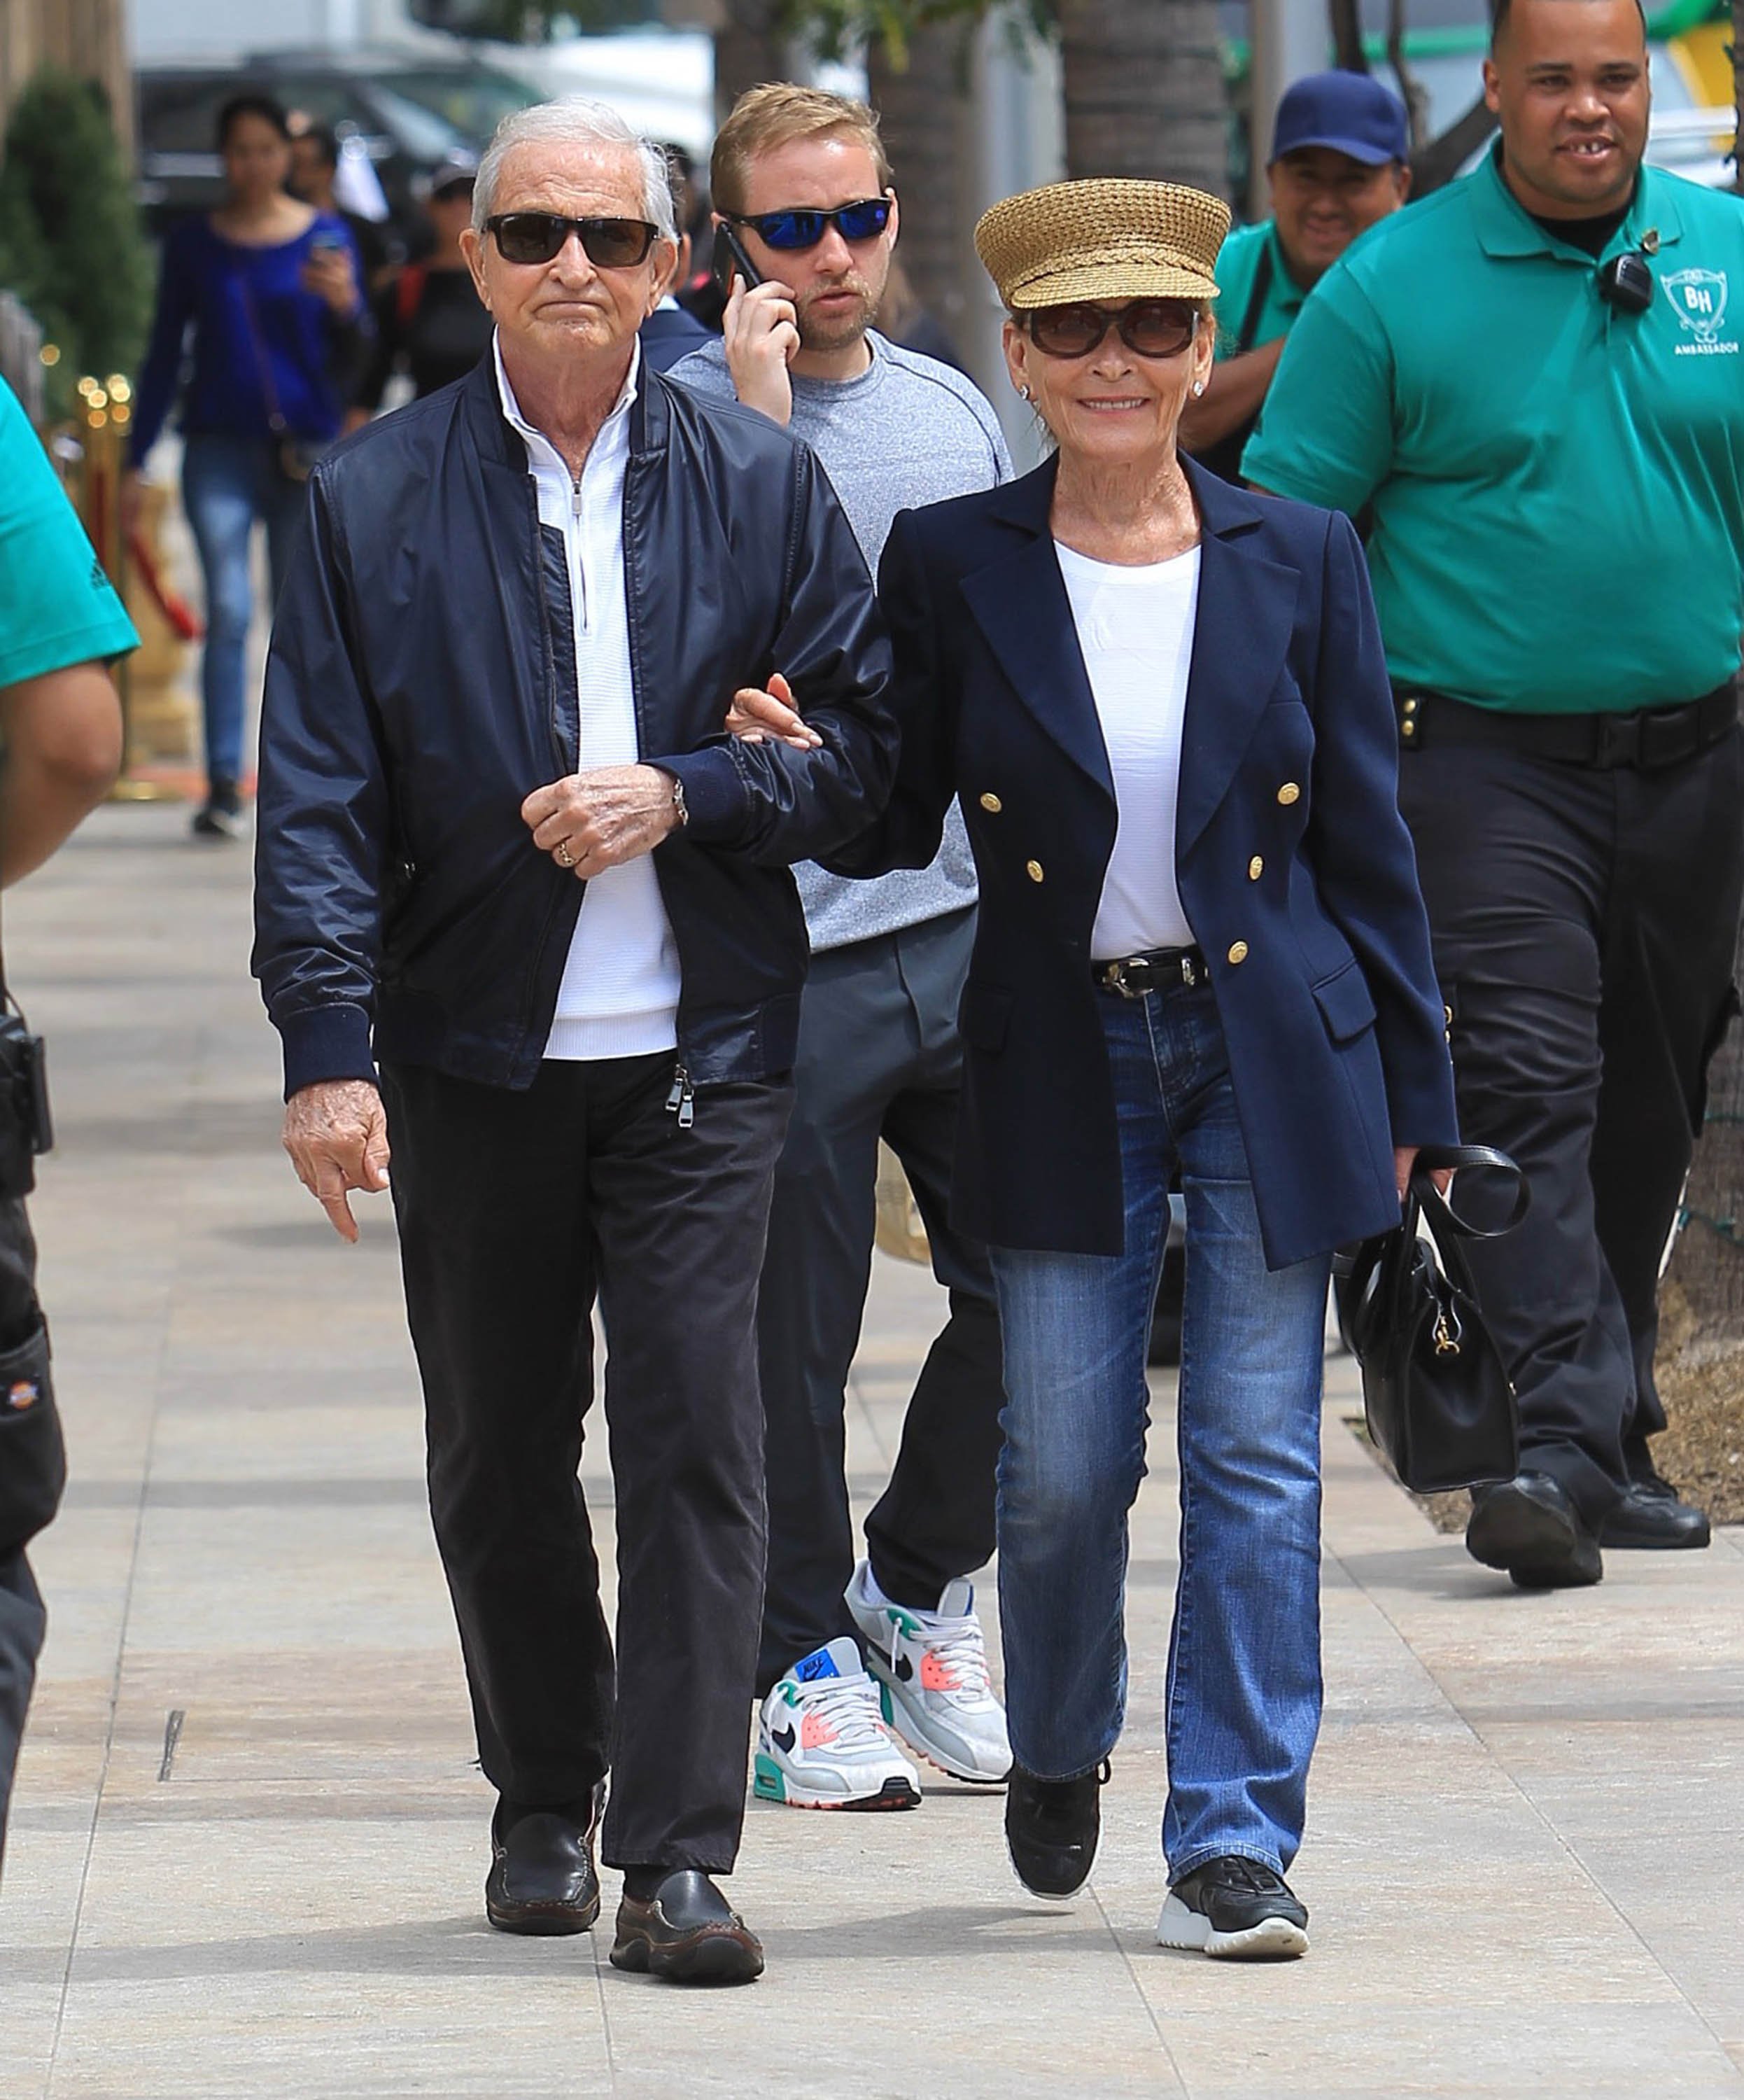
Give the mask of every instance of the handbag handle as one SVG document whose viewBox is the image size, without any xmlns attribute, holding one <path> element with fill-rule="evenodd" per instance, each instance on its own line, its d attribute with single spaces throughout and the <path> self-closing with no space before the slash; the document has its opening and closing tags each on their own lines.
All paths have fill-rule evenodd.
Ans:
<svg viewBox="0 0 1744 2100">
<path fill-rule="evenodd" d="M 1455 1237 L 1478 1240 L 1496 1239 L 1513 1231 L 1526 1215 L 1531 1202 L 1530 1185 L 1517 1162 L 1500 1150 L 1485 1145 L 1427 1145 L 1419 1149 L 1411 1172 L 1409 1194 L 1429 1220 L 1432 1230 L 1444 1230 Z M 1455 1212 L 1429 1176 L 1436 1171 L 1468 1168 L 1494 1169 L 1511 1176 L 1514 1193 L 1511 1212 L 1503 1224 L 1488 1229 L 1478 1228 Z"/>
</svg>

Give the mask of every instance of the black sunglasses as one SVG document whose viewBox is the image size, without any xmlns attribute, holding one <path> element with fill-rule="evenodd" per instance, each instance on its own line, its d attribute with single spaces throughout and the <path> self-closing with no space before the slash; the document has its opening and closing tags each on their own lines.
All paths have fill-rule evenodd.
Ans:
<svg viewBox="0 0 1744 2100">
<path fill-rule="evenodd" d="M 833 225 L 848 244 L 865 243 L 883 234 L 889 223 L 894 201 L 887 196 L 857 201 L 829 210 L 799 208 L 756 214 L 723 214 L 733 224 L 751 227 L 768 247 L 773 250 L 795 252 L 813 248 L 823 240 L 826 228 Z"/>
<path fill-rule="evenodd" d="M 486 230 L 495 236 L 500 254 L 509 262 L 539 266 L 554 260 L 572 233 L 578 237 L 588 261 L 599 268 L 628 270 L 644 262 L 659 231 L 654 224 L 636 219 L 617 218 L 575 218 L 541 211 L 515 211 L 493 215 L 486 221 Z"/>
<path fill-rule="evenodd" d="M 1045 355 L 1075 360 L 1094 353 L 1113 329 L 1129 350 L 1146 359 L 1164 359 L 1177 355 L 1191 344 L 1197 331 L 1199 315 L 1192 303 L 1178 299 L 1142 299 L 1114 310 L 1085 302 L 1034 309 L 1025 317 L 1031 341 Z"/>
</svg>

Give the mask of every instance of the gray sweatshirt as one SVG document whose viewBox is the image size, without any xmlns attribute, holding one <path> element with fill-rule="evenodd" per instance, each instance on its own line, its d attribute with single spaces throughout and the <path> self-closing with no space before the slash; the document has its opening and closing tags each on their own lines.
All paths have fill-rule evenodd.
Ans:
<svg viewBox="0 0 1744 2100">
<path fill-rule="evenodd" d="M 973 383 L 951 367 L 894 344 L 874 333 L 868 336 L 872 364 L 859 378 L 838 382 L 794 378 L 791 430 L 817 455 L 836 491 L 874 577 L 896 514 L 984 488 L 1011 478 L 1011 464 L 994 410 Z M 794 869 L 814 952 L 839 947 L 966 908 L 978 894 L 972 856 L 960 814 L 954 804 L 948 814 L 940 853 L 925 871 L 898 871 L 868 882 L 834 876 L 812 862 Z M 721 343 L 715 339 L 676 364 L 667 377 L 706 395 L 731 400 L 735 394 Z"/>
</svg>

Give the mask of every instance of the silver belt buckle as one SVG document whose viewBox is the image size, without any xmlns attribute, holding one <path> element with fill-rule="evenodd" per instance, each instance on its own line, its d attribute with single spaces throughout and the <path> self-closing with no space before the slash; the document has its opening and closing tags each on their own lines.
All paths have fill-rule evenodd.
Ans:
<svg viewBox="0 0 1744 2100">
<path fill-rule="evenodd" d="M 1191 952 L 1183 952 L 1180 959 L 1181 979 L 1184 986 L 1190 988 L 1196 987 L 1198 978 Z"/>
</svg>

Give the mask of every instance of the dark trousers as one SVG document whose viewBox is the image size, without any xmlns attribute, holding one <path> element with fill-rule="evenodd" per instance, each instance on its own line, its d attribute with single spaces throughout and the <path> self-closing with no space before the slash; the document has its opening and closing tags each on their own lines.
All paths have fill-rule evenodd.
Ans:
<svg viewBox="0 0 1744 2100">
<path fill-rule="evenodd" d="M 1528 1172 L 1533 1204 L 1519 1230 L 1495 1245 L 1470 1247 L 1482 1308 L 1513 1372 L 1522 1413 L 1522 1465 L 1557 1478 L 1592 1524 L 1601 1523 L 1628 1479 L 1649 1469 L 1645 1439 L 1665 1426 L 1653 1379 L 1658 1276 L 1703 1111 L 1707 1062 L 1732 1010 L 1731 974 L 1744 868 L 1744 743 L 1737 730 L 1705 752 L 1665 770 L 1597 770 L 1486 745 L 1435 744 L 1432 716 L 1425 747 L 1401 758 L 1401 805 L 1413 832 L 1450 1026 L 1463 1137 L 1508 1151 Z"/>
<path fill-rule="evenodd" d="M 665 1110 L 675 1061 L 668 1054 L 583 1063 L 547 1062 L 526 1092 L 475 1084 L 408 1065 L 384 1073 L 408 1315 L 425 1395 L 431 1513 L 458 1620 L 484 1773 L 508 1801 L 531 1808 L 580 1802 L 609 1767 L 613 1777 L 601 1849 L 609 1864 L 731 1868 L 742 1826 L 765 1530 L 754 1317 L 771 1180 L 791 1098 L 786 1081 L 698 1088 L 690 1129 Z M 578 1468 L 592 1384 L 592 1308 L 597 1293 L 606 1343 L 605 1401 L 614 1491 L 619 1581 L 616 1673 Z"/>
<path fill-rule="evenodd" d="M 883 1136 L 903 1164 L 927 1229 L 935 1273 L 949 1293 L 949 1318 L 931 1347 L 909 1404 L 896 1467 L 865 1527 L 873 1575 L 892 1601 L 930 1610 L 949 1582 L 985 1564 L 995 1546 L 995 1485 L 1003 1393 L 998 1314 L 984 1250 L 952 1230 L 947 1212 L 961 1070 L 954 1018 L 975 930 L 972 909 L 813 956 L 802 1005 L 794 1114 L 777 1172 L 760 1304 L 759 1344 L 767 1435 L 769 1551 L 758 1688 L 763 1693 L 798 1659 L 853 1626 L 842 1596 L 856 1560 L 845 1467 L 845 1388 L 860 1334 L 874 1249 L 878 1140 Z"/>
<path fill-rule="evenodd" d="M 34 1290 L 35 1250 L 23 1201 L 0 1199 L 0 1860 L 3 1856 L 13 1779 L 46 1623 L 43 1604 L 24 1550 L 25 1544 L 54 1515 L 64 1478 L 64 1459 L 48 1377 L 47 1345 Z"/>
</svg>

